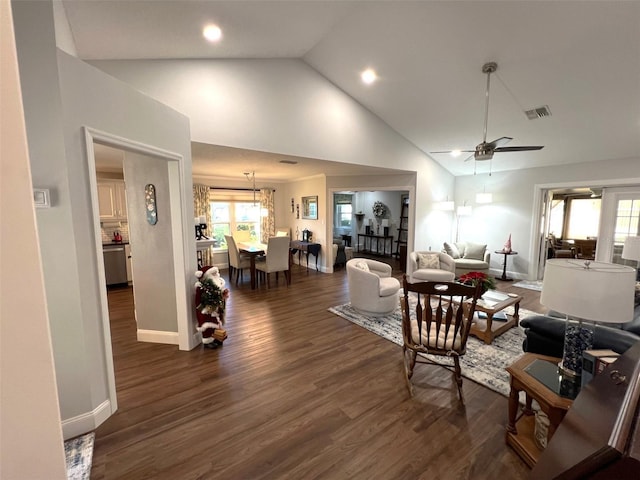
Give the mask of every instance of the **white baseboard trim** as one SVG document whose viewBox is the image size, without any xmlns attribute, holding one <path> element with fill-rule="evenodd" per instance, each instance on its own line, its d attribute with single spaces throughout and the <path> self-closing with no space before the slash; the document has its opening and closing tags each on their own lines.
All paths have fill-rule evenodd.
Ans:
<svg viewBox="0 0 640 480">
<path fill-rule="evenodd" d="M 137 329 L 137 340 L 142 342 L 166 344 L 179 345 L 179 339 L 178 332 L 172 332 L 151 330 Z"/>
<path fill-rule="evenodd" d="M 108 418 L 112 415 L 111 402 L 107 399 L 92 411 L 62 421 L 62 428 L 64 441 L 87 433 L 93 431 Z"/>
</svg>

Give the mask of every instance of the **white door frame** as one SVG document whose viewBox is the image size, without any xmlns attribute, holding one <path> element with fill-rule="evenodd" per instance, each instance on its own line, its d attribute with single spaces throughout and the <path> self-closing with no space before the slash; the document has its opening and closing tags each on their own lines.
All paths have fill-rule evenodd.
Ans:
<svg viewBox="0 0 640 480">
<path fill-rule="evenodd" d="M 415 207 L 416 189 L 415 185 L 398 185 L 394 186 L 383 186 L 349 187 L 345 186 L 341 187 L 331 187 L 328 189 L 327 202 L 327 220 L 326 227 L 327 251 L 332 247 L 334 212 L 333 194 L 346 191 L 353 192 L 382 191 L 395 191 L 402 192 L 407 191 L 409 196 L 409 200 L 407 231 L 407 252 L 413 251 L 414 245 L 414 237 L 413 235 L 415 223 Z M 326 272 L 333 272 L 333 265 L 330 259 L 326 267 Z M 330 252 L 326 258 L 331 259 Z M 355 238 L 358 237 L 356 232 Z"/>
<path fill-rule="evenodd" d="M 534 184 L 533 213 L 533 219 L 530 236 L 531 240 L 531 246 L 529 257 L 529 266 L 528 279 L 537 279 L 539 264 L 537 256 L 542 248 L 541 241 L 541 235 L 539 234 L 540 224 L 542 218 L 544 201 L 543 195 L 546 190 L 587 187 L 602 188 L 621 187 L 640 186 L 640 177 L 633 178 L 602 180 L 585 180 L 569 182 L 538 184 Z M 598 251 L 601 242 L 598 242 L 596 259 L 602 258 Z M 601 217 L 599 232 L 601 235 L 603 222 Z"/>
<path fill-rule="evenodd" d="M 100 296 L 100 310 L 101 316 L 110 405 L 112 415 L 117 409 L 117 401 L 107 293 L 102 247 L 94 146 L 94 141 L 112 147 L 154 157 L 168 161 L 170 207 L 171 211 L 174 269 L 173 276 L 175 287 L 177 309 L 176 313 L 178 333 L 178 343 L 180 350 L 189 350 L 195 347 L 196 341 L 189 320 L 188 311 L 190 304 L 187 300 L 185 284 L 185 242 L 183 232 L 183 213 L 182 190 L 184 183 L 184 156 L 175 153 L 88 127 L 84 127 L 85 142 L 90 186 L 91 204 L 93 219 L 96 259 Z"/>
</svg>

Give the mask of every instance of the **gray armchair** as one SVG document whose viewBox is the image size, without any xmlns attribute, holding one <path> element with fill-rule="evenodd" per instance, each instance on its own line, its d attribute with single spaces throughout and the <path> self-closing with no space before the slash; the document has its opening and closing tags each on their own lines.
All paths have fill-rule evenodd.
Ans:
<svg viewBox="0 0 640 480">
<path fill-rule="evenodd" d="M 455 263 L 453 258 L 446 253 L 433 251 L 419 251 L 410 253 L 409 257 L 407 275 L 408 273 L 410 283 L 429 281 L 435 281 L 450 282 L 454 280 L 455 276 Z"/>
</svg>

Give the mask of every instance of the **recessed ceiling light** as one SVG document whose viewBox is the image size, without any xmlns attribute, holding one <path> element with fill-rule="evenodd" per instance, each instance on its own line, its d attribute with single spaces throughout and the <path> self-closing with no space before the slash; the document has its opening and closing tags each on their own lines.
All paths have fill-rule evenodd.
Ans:
<svg viewBox="0 0 640 480">
<path fill-rule="evenodd" d="M 208 41 L 212 42 L 216 42 L 220 40 L 222 36 L 222 32 L 220 28 L 216 25 L 207 25 L 203 30 L 203 35 Z"/>
<path fill-rule="evenodd" d="M 370 68 L 365 70 L 361 73 L 361 77 L 362 81 L 366 84 L 371 84 L 377 80 L 377 76 L 376 72 L 372 69 L 371 70 Z"/>
<path fill-rule="evenodd" d="M 451 154 L 453 157 L 457 157 L 461 155 L 461 151 L 459 150 L 453 150 L 452 149 Z"/>
</svg>

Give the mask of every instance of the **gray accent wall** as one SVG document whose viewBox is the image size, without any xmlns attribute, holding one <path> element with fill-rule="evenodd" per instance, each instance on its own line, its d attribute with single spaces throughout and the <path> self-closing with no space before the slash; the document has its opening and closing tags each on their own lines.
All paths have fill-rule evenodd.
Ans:
<svg viewBox="0 0 640 480">
<path fill-rule="evenodd" d="M 124 162 L 124 174 L 126 190 L 130 240 L 132 251 L 132 265 L 134 280 L 134 291 L 137 329 L 177 332 L 177 325 L 175 319 L 177 307 L 172 273 L 174 269 L 173 256 L 172 226 L 170 214 L 168 160 L 126 152 Z M 148 224 L 145 197 L 145 188 L 146 184 L 153 184 L 155 188 L 158 220 L 155 225 Z"/>
</svg>

